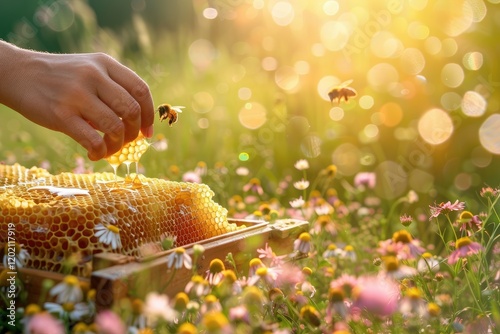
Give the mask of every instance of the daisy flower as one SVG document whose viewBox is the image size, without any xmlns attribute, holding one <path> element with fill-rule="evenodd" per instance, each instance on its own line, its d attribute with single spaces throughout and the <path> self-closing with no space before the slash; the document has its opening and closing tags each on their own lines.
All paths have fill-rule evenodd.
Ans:
<svg viewBox="0 0 500 334">
<path fill-rule="evenodd" d="M 427 315 L 427 307 L 426 303 L 422 297 L 422 295 L 419 289 L 415 287 L 412 287 L 407 290 L 405 295 L 402 299 L 400 303 L 399 310 L 403 315 L 409 317 L 413 316 L 417 316 L 422 317 Z"/>
<path fill-rule="evenodd" d="M 268 268 L 264 266 L 257 269 L 254 275 L 249 278 L 247 282 L 248 286 L 252 286 L 256 284 L 260 281 L 263 281 L 267 283 L 272 286 L 274 286 L 277 278 L 280 271 L 280 269 L 275 267 L 273 268 Z"/>
<path fill-rule="evenodd" d="M 198 275 L 193 275 L 190 281 L 186 284 L 185 289 L 184 291 L 189 295 L 194 295 L 198 297 L 200 297 L 207 294 L 210 290 L 210 286 L 208 282 L 202 276 Z"/>
<path fill-rule="evenodd" d="M 438 260 L 433 257 L 431 253 L 427 252 L 425 252 L 419 260 L 417 264 L 417 270 L 422 273 L 425 273 L 429 271 L 435 272 L 439 271 L 440 265 Z"/>
<path fill-rule="evenodd" d="M 8 263 L 9 260 L 14 262 L 15 259 L 15 264 L 16 268 L 21 268 L 25 266 L 30 257 L 30 256 L 29 252 L 25 249 L 23 249 L 21 245 L 16 242 L 16 243 L 9 242 L 5 244 L 4 256 L 3 259 L 3 265 L 5 268 L 9 268 L 8 264 L 14 264 L 12 263 Z M 9 254 L 9 248 L 15 248 L 15 257 L 11 260 L 10 259 L 12 258 L 6 255 Z"/>
<path fill-rule="evenodd" d="M 51 296 L 56 297 L 56 302 L 61 304 L 64 303 L 77 303 L 83 301 L 83 293 L 81 288 L 80 283 L 77 277 L 72 275 L 68 275 L 64 277 L 63 281 L 59 283 L 52 288 L 49 293 Z"/>
<path fill-rule="evenodd" d="M 392 278 L 398 280 L 415 276 L 417 274 L 417 270 L 411 267 L 400 264 L 398 258 L 393 256 L 391 256 L 384 259 L 385 265 L 385 270 L 381 273 L 384 275 Z"/>
<path fill-rule="evenodd" d="M 449 255 L 448 262 L 450 265 L 455 264 L 459 258 L 464 258 L 471 255 L 479 253 L 483 248 L 481 244 L 474 242 L 467 237 L 464 237 L 457 240 L 455 244 L 456 250 Z"/>
<path fill-rule="evenodd" d="M 290 206 L 293 208 L 302 208 L 304 206 L 305 202 L 301 196 L 297 199 L 295 199 L 289 202 Z"/>
<path fill-rule="evenodd" d="M 190 256 L 188 255 L 183 247 L 178 247 L 172 252 L 168 255 L 167 262 L 167 267 L 170 268 L 174 267 L 176 269 L 180 269 L 184 266 L 187 270 L 192 268 L 192 260 Z"/>
<path fill-rule="evenodd" d="M 249 180 L 249 182 L 245 185 L 243 187 L 243 191 L 246 192 L 251 191 L 256 193 L 260 195 L 263 195 L 264 192 L 262 187 L 261 184 L 260 180 L 256 178 L 253 178 Z"/>
<path fill-rule="evenodd" d="M 169 299 L 165 294 L 159 294 L 155 292 L 150 292 L 146 297 L 143 312 L 149 321 L 147 322 L 155 322 L 160 319 L 167 321 L 174 321 L 177 316 L 176 311 L 170 306 Z"/>
<path fill-rule="evenodd" d="M 217 285 L 221 282 L 224 277 L 223 272 L 225 270 L 225 266 L 221 259 L 216 258 L 211 261 L 209 265 L 209 269 L 206 271 L 206 275 L 205 279 L 209 282 L 210 285 Z"/>
<path fill-rule="evenodd" d="M 299 190 L 304 190 L 308 188 L 310 184 L 310 182 L 306 180 L 303 179 L 299 181 L 293 183 L 294 187 Z"/>
<path fill-rule="evenodd" d="M 106 245 L 111 245 L 111 248 L 114 250 L 122 247 L 120 235 L 120 230 L 117 226 L 113 224 L 115 221 L 114 216 L 111 221 L 107 222 L 103 219 L 103 223 L 100 223 L 95 226 L 95 231 L 94 235 L 98 238 L 99 242 L 100 242 Z"/>
<path fill-rule="evenodd" d="M 311 248 L 311 236 L 308 232 L 304 232 L 299 235 L 299 236 L 294 242 L 294 250 L 304 254 L 308 254 Z"/>
<path fill-rule="evenodd" d="M 60 318 L 68 318 L 74 321 L 78 321 L 90 315 L 89 308 L 87 304 L 83 302 L 77 303 L 66 302 L 61 304 L 49 302 L 44 303 L 44 309 L 51 314 L 55 314 Z"/>
<path fill-rule="evenodd" d="M 303 159 L 299 159 L 294 165 L 295 168 L 300 171 L 305 170 L 309 168 L 309 164 L 307 160 Z"/>
</svg>

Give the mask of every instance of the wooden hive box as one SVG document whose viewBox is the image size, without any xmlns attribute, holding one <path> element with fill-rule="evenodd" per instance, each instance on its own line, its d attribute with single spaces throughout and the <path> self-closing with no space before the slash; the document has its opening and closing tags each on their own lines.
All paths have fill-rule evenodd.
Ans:
<svg viewBox="0 0 500 334">
<path fill-rule="evenodd" d="M 127 296 L 143 298 L 148 292 L 154 291 L 164 293 L 172 297 L 178 292 L 182 291 L 193 275 L 192 271 L 184 268 L 177 270 L 167 267 L 168 257 L 175 249 L 158 253 L 146 259 L 136 258 L 115 253 L 100 253 L 93 256 L 93 269 L 90 279 L 81 277 L 81 281 L 96 290 L 96 305 L 98 310 L 112 307 L 119 300 Z M 237 231 L 204 240 L 196 243 L 203 246 L 205 251 L 196 264 L 198 274 L 204 276 L 212 259 L 218 258 L 224 261 L 228 253 L 232 253 L 237 267 L 235 271 L 247 276 L 248 263 L 253 257 L 257 257 L 256 249 L 264 247 L 266 243 L 270 246 L 279 254 L 291 253 L 293 249 L 293 243 L 300 233 L 308 229 L 308 221 L 285 219 L 270 223 L 264 221 L 228 219 L 229 221 L 246 227 Z M 63 274 L 28 268 L 20 268 L 18 277 L 24 282 L 24 288 L 28 296 L 27 303 L 40 303 L 44 297 L 43 286 L 46 279 L 53 280 L 55 284 L 64 278 Z M 193 255 L 193 244 L 183 246 L 189 255 Z"/>
</svg>

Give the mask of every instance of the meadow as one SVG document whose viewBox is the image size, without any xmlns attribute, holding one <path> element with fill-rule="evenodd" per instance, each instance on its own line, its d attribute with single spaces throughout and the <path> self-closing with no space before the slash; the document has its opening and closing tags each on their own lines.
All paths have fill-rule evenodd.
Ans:
<svg viewBox="0 0 500 334">
<path fill-rule="evenodd" d="M 149 177 L 208 184 L 215 193 L 214 200 L 228 209 L 230 217 L 261 219 L 271 222 L 283 218 L 307 219 L 311 228 L 298 236 L 291 255 L 269 248 L 257 249 L 248 272 L 243 272 L 232 262 L 232 255 L 214 260 L 208 273 L 196 273 L 196 259 L 172 259 L 168 273 L 178 265 L 193 269 L 193 278 L 184 291 L 173 298 L 153 293 L 143 300 L 131 297 L 114 310 L 96 314 L 92 292 L 83 289 L 73 275 L 59 285 L 46 287 L 55 298 L 18 310 L 26 322 L 15 327 L 0 327 L 15 333 L 25 325 L 42 334 L 42 328 L 79 333 L 494 333 L 500 332 L 500 261 L 499 257 L 500 75 L 496 37 L 500 27 L 500 8 L 497 0 L 438 0 L 316 1 L 224 0 L 210 2 L 194 1 L 176 6 L 175 10 L 146 15 L 148 1 L 128 1 L 129 20 L 119 26 L 104 26 L 90 5 L 92 1 L 42 1 L 36 10 L 45 13 L 43 24 L 27 13 L 5 36 L 22 46 L 49 50 L 55 45 L 63 52 L 108 52 L 141 75 L 150 87 L 156 104 L 186 106 L 174 127 L 157 120 L 152 145 L 140 162 L 139 172 Z M 66 136 L 34 125 L 0 104 L 4 125 L 0 126 L 0 162 L 45 167 L 52 173 L 65 172 L 113 171 L 106 161 L 91 163 L 82 148 Z M 356 97 L 332 102 L 327 93 L 345 82 L 358 93 Z M 126 174 L 123 165 L 117 174 Z"/>
</svg>

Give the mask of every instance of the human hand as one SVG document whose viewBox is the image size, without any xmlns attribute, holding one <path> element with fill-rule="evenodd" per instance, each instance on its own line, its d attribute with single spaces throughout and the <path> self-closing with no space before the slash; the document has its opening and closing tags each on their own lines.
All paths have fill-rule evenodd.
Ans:
<svg viewBox="0 0 500 334">
<path fill-rule="evenodd" d="M 136 138 L 140 130 L 146 137 L 151 137 L 153 133 L 154 109 L 151 94 L 148 86 L 137 74 L 111 57 L 102 53 L 76 54 L 53 54 L 30 51 L 18 48 L 0 40 L 0 102 L 17 111 L 30 120 L 47 128 L 65 133 L 87 149 L 89 159 L 96 161 L 117 152 L 126 143 Z M 102 137 L 98 131 L 103 132 Z"/>
</svg>

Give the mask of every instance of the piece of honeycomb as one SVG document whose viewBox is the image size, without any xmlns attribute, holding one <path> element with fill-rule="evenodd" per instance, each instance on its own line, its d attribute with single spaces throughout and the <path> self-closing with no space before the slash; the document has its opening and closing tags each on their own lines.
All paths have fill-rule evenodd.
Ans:
<svg viewBox="0 0 500 334">
<path fill-rule="evenodd" d="M 0 165 L 0 244 L 7 242 L 8 226 L 15 225 L 15 240 L 31 253 L 27 267 L 52 271 L 61 271 L 68 261 L 72 261 L 79 275 L 89 274 L 88 268 L 92 255 L 98 252 L 109 251 L 137 257 L 141 257 L 141 248 L 153 244 L 160 244 L 164 236 L 171 236 L 176 238 L 175 246 L 183 246 L 239 229 L 238 225 L 227 222 L 227 210 L 211 200 L 215 193 L 206 185 L 201 184 L 176 182 L 140 176 L 121 178 L 112 173 L 77 174 L 67 173 L 52 175 L 43 169 L 34 167 L 29 169 L 16 165 Z"/>
</svg>

